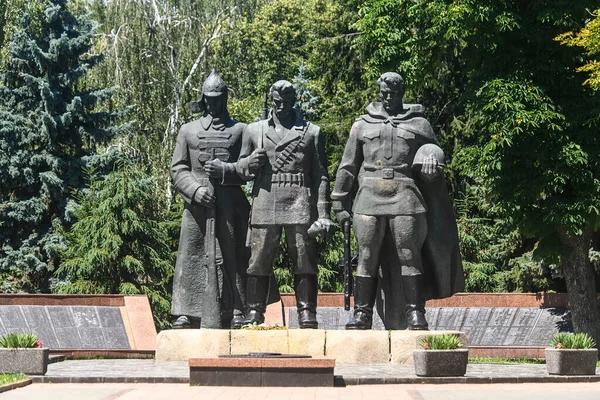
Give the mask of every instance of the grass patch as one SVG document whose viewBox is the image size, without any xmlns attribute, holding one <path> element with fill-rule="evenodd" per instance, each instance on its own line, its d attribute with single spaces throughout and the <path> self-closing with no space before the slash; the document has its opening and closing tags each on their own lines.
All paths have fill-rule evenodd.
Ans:
<svg viewBox="0 0 600 400">
<path fill-rule="evenodd" d="M 490 363 L 525 364 L 545 364 L 545 359 L 533 358 L 502 358 L 480 357 L 469 357 L 469 363 Z"/>
<path fill-rule="evenodd" d="M 16 374 L 0 374 L 0 386 L 2 386 L 13 383 L 28 379 L 28 376 L 24 374 L 20 373 Z"/>
</svg>

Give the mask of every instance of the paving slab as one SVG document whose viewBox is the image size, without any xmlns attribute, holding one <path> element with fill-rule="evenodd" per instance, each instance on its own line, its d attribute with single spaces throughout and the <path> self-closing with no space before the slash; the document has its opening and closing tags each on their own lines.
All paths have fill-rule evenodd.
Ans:
<svg viewBox="0 0 600 400">
<path fill-rule="evenodd" d="M 2 394 L 2 400 L 46 400 L 50 399 L 73 400 L 108 400 L 196 399 L 201 400 L 274 400 L 291 399 L 332 400 L 360 400 L 364 399 L 395 400 L 528 400 L 536 399 L 555 400 L 598 400 L 600 393 L 600 383 L 554 383 L 498 384 L 494 385 L 478 384 L 453 384 L 443 385 L 421 384 L 353 386 L 331 388 L 281 387 L 192 387 L 186 384 L 76 384 L 53 384 L 35 384 Z"/>
<path fill-rule="evenodd" d="M 416 376 L 412 365 L 391 364 L 355 365 L 350 364 L 336 365 L 334 372 L 336 385 L 408 384 L 413 383 L 460 383 L 464 384 L 501 383 L 548 383 L 571 382 L 597 382 L 600 389 L 600 367 L 596 371 L 596 376 L 548 376 L 545 364 L 512 364 L 472 363 L 468 365 L 466 375 L 462 377 L 429 378 Z M 167 383 L 189 383 L 189 367 L 187 362 L 169 362 L 149 360 L 122 359 L 118 360 L 72 360 L 49 364 L 46 376 L 31 376 L 34 383 Z"/>
</svg>

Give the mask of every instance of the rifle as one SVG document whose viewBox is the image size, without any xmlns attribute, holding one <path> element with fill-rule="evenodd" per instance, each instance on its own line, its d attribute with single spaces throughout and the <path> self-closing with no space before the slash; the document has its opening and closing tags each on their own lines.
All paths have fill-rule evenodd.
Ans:
<svg viewBox="0 0 600 400">
<path fill-rule="evenodd" d="M 344 243 L 344 308 L 346 311 L 350 310 L 350 298 L 353 294 L 353 285 L 352 264 L 352 260 L 350 244 L 351 234 L 351 221 L 345 221 L 343 225 Z"/>
<path fill-rule="evenodd" d="M 268 117 L 269 108 L 268 103 L 268 94 L 266 91 L 264 94 L 263 101 L 263 105 L 261 114 L 262 120 L 266 120 Z"/>
<path fill-rule="evenodd" d="M 201 322 L 203 328 L 221 328 L 221 300 L 219 291 L 218 276 L 218 270 L 216 260 L 216 232 L 215 228 L 216 222 L 216 209 L 214 208 L 206 208 L 206 220 L 205 247 L 207 275 L 205 290 L 205 298 Z M 214 179 L 209 179 L 208 187 L 210 192 L 214 195 L 215 191 L 215 184 Z M 215 149 L 211 148 L 211 159 L 215 159 Z"/>
</svg>

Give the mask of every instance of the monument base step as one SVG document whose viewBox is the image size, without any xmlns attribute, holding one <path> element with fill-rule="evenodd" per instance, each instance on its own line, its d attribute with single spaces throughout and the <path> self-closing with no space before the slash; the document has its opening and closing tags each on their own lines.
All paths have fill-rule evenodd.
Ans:
<svg viewBox="0 0 600 400">
<path fill-rule="evenodd" d="M 318 357 L 334 358 L 337 364 L 412 364 L 412 350 L 418 347 L 419 342 L 423 336 L 450 333 L 458 335 L 466 348 L 467 344 L 465 333 L 457 331 L 357 331 L 310 329 L 272 330 L 259 331 L 252 330 L 188 329 L 190 330 L 171 330 L 161 331 L 157 338 L 156 361 L 187 361 L 193 358 L 219 357 L 219 355 L 244 354 L 257 352 L 291 354 L 302 354 Z"/>
</svg>

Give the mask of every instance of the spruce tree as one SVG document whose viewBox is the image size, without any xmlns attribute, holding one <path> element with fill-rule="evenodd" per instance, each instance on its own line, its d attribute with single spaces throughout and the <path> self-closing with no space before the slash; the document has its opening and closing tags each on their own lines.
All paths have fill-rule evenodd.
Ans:
<svg viewBox="0 0 600 400">
<path fill-rule="evenodd" d="M 69 221 L 68 203 L 72 192 L 84 184 L 82 168 L 100 161 L 94 152 L 117 134 L 121 128 L 109 126 L 119 117 L 119 112 L 101 110 L 100 105 L 112 93 L 111 89 L 80 91 L 81 82 L 86 73 L 101 60 L 101 55 L 91 53 L 93 37 L 97 24 L 86 17 L 76 17 L 67 9 L 67 0 L 48 0 L 41 20 L 31 29 L 30 18 L 26 13 L 12 35 L 7 56 L 0 72 L 0 270 L 2 281 L 1 291 L 47 291 L 52 270 L 57 266 L 60 251 L 65 249 L 64 230 Z"/>
<path fill-rule="evenodd" d="M 115 170 L 101 179 L 91 172 L 89 187 L 77 195 L 80 208 L 75 212 L 77 221 L 66 235 L 68 248 L 63 254 L 61 265 L 56 274 L 59 280 L 56 285 L 56 292 L 63 293 L 109 294 L 118 293 L 131 295 L 144 294 L 148 296 L 158 328 L 167 328 L 169 320 L 171 278 L 173 273 L 174 253 L 171 248 L 168 227 L 169 221 L 162 215 L 156 195 L 156 180 L 123 156 L 119 161 Z"/>
</svg>

